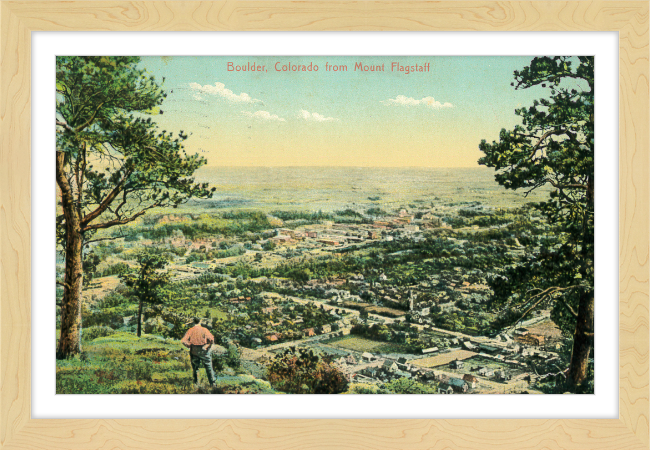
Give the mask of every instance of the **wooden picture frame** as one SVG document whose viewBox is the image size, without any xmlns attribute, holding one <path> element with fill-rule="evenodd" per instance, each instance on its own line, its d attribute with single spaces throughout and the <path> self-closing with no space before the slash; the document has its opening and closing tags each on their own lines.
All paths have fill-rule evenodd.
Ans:
<svg viewBox="0 0 650 450">
<path fill-rule="evenodd" d="M 492 2 L 470 1 L 422 2 L 364 2 L 292 1 L 201 2 L 181 1 L 159 2 L 93 1 L 74 2 L 1 1 L 1 9 L 0 168 L 0 238 L 1 360 L 0 446 L 7 449 L 88 449 L 111 448 L 192 449 L 215 448 L 242 449 L 323 448 L 414 449 L 435 448 L 476 449 L 572 448 L 579 449 L 649 449 L 648 356 L 648 285 L 649 123 L 648 2 L 619 1 L 597 2 L 574 1 Z M 107 30 L 124 31 L 306 30 L 533 31 L 618 31 L 620 67 L 619 260 L 620 268 L 619 419 L 441 420 L 130 420 L 113 419 L 49 420 L 31 418 L 31 303 L 30 85 L 31 31 Z"/>
</svg>

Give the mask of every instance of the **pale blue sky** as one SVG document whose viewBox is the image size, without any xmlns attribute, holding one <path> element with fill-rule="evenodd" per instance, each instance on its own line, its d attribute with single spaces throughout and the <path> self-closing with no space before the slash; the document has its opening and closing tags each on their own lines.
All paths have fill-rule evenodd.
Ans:
<svg viewBox="0 0 650 450">
<path fill-rule="evenodd" d="M 186 142 L 188 153 L 200 152 L 213 166 L 397 166 L 464 167 L 474 166 L 481 154 L 477 147 L 481 139 L 496 140 L 500 128 L 509 128 L 518 122 L 513 109 L 530 103 L 545 93 L 539 88 L 516 91 L 510 86 L 514 70 L 522 69 L 533 57 L 268 57 L 158 57 L 142 57 L 142 65 L 163 82 L 169 95 L 162 107 L 164 114 L 156 117 L 161 127 L 170 131 L 182 130 L 192 134 Z M 276 72 L 275 63 L 318 64 L 319 72 Z M 392 61 L 404 66 L 430 64 L 430 72 L 390 72 Z M 250 62 L 267 67 L 265 72 L 227 71 L 228 61 L 238 66 Z M 386 72 L 361 72 L 353 70 L 357 61 L 367 65 L 384 65 Z M 347 65 L 348 72 L 326 72 L 325 63 L 332 65 Z"/>
</svg>

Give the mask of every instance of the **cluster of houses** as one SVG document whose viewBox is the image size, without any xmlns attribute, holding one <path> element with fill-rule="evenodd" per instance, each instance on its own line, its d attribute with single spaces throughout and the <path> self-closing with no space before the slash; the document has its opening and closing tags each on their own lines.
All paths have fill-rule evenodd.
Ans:
<svg viewBox="0 0 650 450">
<path fill-rule="evenodd" d="M 428 368 L 418 367 L 412 364 L 405 357 L 395 358 L 384 357 L 365 352 L 358 356 L 351 354 L 334 359 L 333 363 L 346 377 L 349 381 L 377 383 L 383 383 L 402 378 L 412 379 L 426 384 L 432 382 L 437 385 L 438 394 L 466 394 L 479 387 L 480 383 L 480 377 L 492 379 L 496 381 L 506 382 L 512 379 L 512 374 L 502 369 L 494 370 L 486 366 L 474 367 L 468 370 L 462 361 L 455 360 L 450 363 L 450 367 L 454 369 L 464 369 L 468 371 L 461 376 L 454 376 L 444 373 L 437 373 Z"/>
<path fill-rule="evenodd" d="M 311 337 L 330 334 L 333 330 L 332 324 L 325 324 L 319 327 L 312 327 L 301 330 L 301 335 L 306 338 Z M 264 338 L 266 342 L 271 343 L 279 341 L 283 337 L 283 333 L 275 332 L 273 333 L 267 334 Z M 341 330 L 341 335 L 349 334 L 349 329 L 341 329 L 339 325 L 334 327 Z M 301 323 L 303 319 L 299 317 L 298 319 L 293 321 L 293 323 Z"/>
<path fill-rule="evenodd" d="M 469 374 L 464 374 L 462 378 L 453 377 L 442 374 L 437 377 L 438 383 L 438 393 L 441 394 L 467 393 L 470 389 L 474 389 L 479 385 L 479 380 L 476 376 Z"/>
<path fill-rule="evenodd" d="M 412 379 L 424 382 L 436 379 L 433 370 L 414 366 L 405 357 L 393 358 L 383 357 L 367 352 L 363 352 L 360 356 L 356 357 L 351 354 L 344 357 L 342 356 L 332 362 L 347 377 L 348 381 L 381 382 L 388 382 L 392 380 L 403 378 Z"/>
<path fill-rule="evenodd" d="M 408 321 L 425 326 L 424 330 L 435 327 L 435 319 L 439 314 L 459 310 L 459 301 L 481 303 L 490 293 L 484 277 L 471 275 L 459 269 L 451 274 L 428 273 L 426 279 L 410 285 L 391 285 L 385 272 L 371 276 L 355 273 L 340 278 L 306 281 L 296 288 L 292 281 L 279 279 L 272 280 L 281 287 L 293 287 L 298 295 L 325 299 L 333 308 L 349 307 L 353 303 L 367 303 L 404 313 L 408 311 Z M 376 218 L 373 223 L 357 224 L 334 223 L 330 221 L 294 229 L 280 227 L 265 233 L 266 239 L 245 247 L 258 252 L 267 241 L 282 246 L 300 249 L 317 248 L 325 246 L 339 247 L 382 239 L 389 240 L 404 238 L 417 239 L 422 236 L 421 229 L 448 226 L 432 211 L 414 214 L 404 209 L 392 216 Z M 503 333 L 492 339 L 477 339 L 449 338 L 446 343 L 507 363 L 523 365 L 531 359 L 551 363 L 558 355 L 541 349 L 546 343 L 545 337 L 521 327 L 511 335 Z M 334 309 L 328 310 L 337 322 L 316 327 L 300 327 L 302 317 L 289 318 L 279 313 L 277 306 L 268 305 L 258 313 L 269 317 L 250 343 L 258 345 L 271 344 L 287 340 L 331 335 L 335 332 L 349 334 L 349 324 L 343 323 L 342 318 Z M 410 366 L 406 360 L 379 358 L 364 353 L 357 361 L 352 355 L 337 360 L 337 364 L 351 379 L 357 377 L 385 381 L 403 377 L 423 380 L 432 379 L 434 371 Z M 501 381 L 508 381 L 512 376 L 504 370 L 493 371 L 487 367 L 479 367 L 460 378 L 450 377 L 438 379 L 441 391 L 459 393 L 474 389 L 478 382 L 476 375 Z M 229 298 L 229 313 L 238 317 L 248 313 L 246 309 L 252 298 L 244 296 Z M 190 241 L 179 235 L 169 239 L 172 245 L 198 249 L 212 245 L 211 239 Z M 450 250 L 463 251 L 465 240 L 446 237 Z M 201 273 L 207 268 L 186 265 L 186 272 L 178 276 L 189 277 Z M 269 252 L 263 254 L 282 259 L 283 252 Z M 423 350 L 424 354 L 440 352 L 438 346 Z M 287 322 L 291 322 L 290 332 L 285 336 Z M 250 252 L 245 257 L 252 257 Z"/>
<path fill-rule="evenodd" d="M 358 273 L 351 274 L 346 278 L 337 278 L 321 280 L 313 279 L 302 284 L 297 294 L 312 296 L 325 299 L 330 303 L 351 307 L 350 302 L 362 303 L 368 302 L 399 311 L 408 311 L 412 322 L 422 324 L 433 324 L 433 311 L 442 312 L 456 310 L 458 299 L 470 297 L 472 301 L 479 301 L 489 293 L 489 288 L 486 284 L 471 283 L 467 281 L 448 282 L 441 282 L 436 274 L 432 274 L 429 282 L 416 285 L 398 286 L 392 286 L 386 282 L 388 278 L 385 273 L 380 273 L 371 280 Z M 452 298 L 448 293 L 456 291 L 458 297 Z"/>
<path fill-rule="evenodd" d="M 371 279 L 366 279 L 360 274 L 351 274 L 348 279 L 327 281 L 311 280 L 303 284 L 297 294 L 305 294 L 327 299 L 341 306 L 345 302 L 368 302 L 395 310 L 410 311 L 410 321 L 421 324 L 433 324 L 433 312 L 446 312 L 456 310 L 458 299 L 468 297 L 472 302 L 489 292 L 488 286 L 483 283 L 469 282 L 459 275 L 458 279 L 440 280 L 436 274 L 432 274 L 428 280 L 412 286 L 389 286 L 387 274 L 381 273 Z M 360 243 L 371 240 L 407 237 L 411 239 L 417 236 L 422 228 L 443 227 L 445 223 L 431 210 L 420 210 L 417 215 L 402 208 L 396 215 L 378 218 L 373 223 L 359 224 L 335 223 L 331 221 L 323 221 L 319 224 L 294 229 L 280 227 L 262 233 L 268 236 L 267 240 L 279 245 L 308 244 L 305 248 L 315 248 L 313 244 L 337 246 L 354 243 Z M 217 262 L 205 262 L 175 267 L 180 279 L 190 278 L 211 269 Z M 208 238 L 199 240 L 189 241 L 180 236 L 174 236 L 171 240 L 174 246 L 189 246 L 193 249 L 213 246 L 213 241 Z M 257 253 L 261 256 L 259 262 L 253 258 L 253 253 L 240 255 L 254 266 L 258 263 L 265 264 L 267 259 L 276 256 L 282 258 L 281 253 Z M 463 241 L 449 236 L 450 245 L 462 248 Z M 262 240 L 248 246 L 247 248 L 260 250 L 266 241 Z M 342 284 L 348 284 L 345 289 L 340 288 Z M 355 294 L 350 294 L 350 285 Z M 364 301 L 359 294 L 365 294 Z M 175 220 L 173 216 L 166 220 Z"/>
<path fill-rule="evenodd" d="M 415 215 L 402 209 L 396 215 L 379 218 L 373 222 L 360 224 L 354 223 L 338 223 L 327 221 L 305 227 L 299 227 L 295 229 L 287 228 L 277 228 L 267 240 L 279 245 L 293 245 L 302 242 L 310 244 L 317 243 L 327 246 L 341 246 L 351 244 L 362 243 L 369 240 L 376 240 L 380 239 L 390 241 L 404 237 L 414 237 L 422 228 L 441 227 L 449 227 L 430 211 L 425 211 L 416 219 Z M 267 241 L 260 241 L 261 245 Z"/>
<path fill-rule="evenodd" d="M 308 228 L 299 228 L 295 229 L 283 228 L 275 229 L 272 236 L 267 239 L 259 242 L 263 245 L 267 242 L 272 242 L 277 245 L 294 245 L 303 242 L 307 244 L 313 244 L 317 243 L 326 246 L 340 246 L 348 244 L 360 243 L 370 240 L 380 239 L 381 235 L 369 225 L 341 224 L 332 223 L 331 221 L 324 221 L 322 224 Z"/>
</svg>

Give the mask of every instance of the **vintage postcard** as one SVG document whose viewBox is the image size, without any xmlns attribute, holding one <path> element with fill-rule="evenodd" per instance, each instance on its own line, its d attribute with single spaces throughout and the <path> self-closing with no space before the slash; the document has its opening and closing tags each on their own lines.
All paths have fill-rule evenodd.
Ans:
<svg viewBox="0 0 650 450">
<path fill-rule="evenodd" d="M 216 56 L 58 56 L 56 64 L 56 162 L 57 200 L 56 394 L 534 394 L 594 393 L 594 58 L 589 56 L 530 56 L 511 57 L 357 56 Z"/>
</svg>

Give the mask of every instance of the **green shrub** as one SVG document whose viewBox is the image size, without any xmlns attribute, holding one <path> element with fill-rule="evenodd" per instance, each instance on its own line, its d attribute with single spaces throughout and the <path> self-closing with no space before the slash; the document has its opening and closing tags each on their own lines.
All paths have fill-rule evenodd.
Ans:
<svg viewBox="0 0 650 450">
<path fill-rule="evenodd" d="M 140 355 L 152 360 L 157 361 L 167 360 L 172 352 L 163 348 L 144 348 L 135 351 L 134 354 L 136 355 Z"/>
<path fill-rule="evenodd" d="M 138 341 L 139 339 L 137 336 L 131 333 L 120 332 L 116 332 L 116 333 L 110 336 L 98 338 L 95 340 L 94 344 L 109 343 L 113 344 L 116 343 L 133 343 Z"/>
<path fill-rule="evenodd" d="M 404 378 L 399 378 L 401 379 L 394 380 L 384 384 L 383 387 L 391 393 L 400 394 L 433 394 L 437 392 L 433 386 L 426 385 L 410 379 Z"/>
<path fill-rule="evenodd" d="M 218 393 L 231 394 L 262 394 L 275 393 L 275 392 L 269 383 L 263 380 L 258 379 L 250 375 L 236 375 L 232 376 L 227 376 L 217 377 L 215 384 L 215 389 Z"/>
<path fill-rule="evenodd" d="M 240 356 L 238 349 L 236 346 L 232 344 L 228 346 L 227 351 L 225 358 L 225 361 L 228 366 L 234 369 L 239 368 L 241 363 Z"/>
<path fill-rule="evenodd" d="M 87 341 L 91 341 L 99 337 L 104 337 L 109 336 L 115 334 L 115 329 L 105 326 L 92 326 L 87 328 L 82 329 L 82 333 L 81 334 L 82 340 Z"/>
<path fill-rule="evenodd" d="M 148 360 L 136 359 L 132 357 L 123 356 L 122 360 L 111 360 L 107 361 L 103 368 L 107 372 L 111 373 L 118 379 L 126 380 L 151 381 L 154 370 L 154 364 Z"/>
<path fill-rule="evenodd" d="M 124 349 L 113 347 L 103 347 L 97 349 L 96 353 L 99 357 L 107 359 L 114 359 L 121 358 L 125 356 L 133 353 L 132 349 Z M 98 338 L 92 342 L 96 344 L 98 339 L 102 339 L 103 338 Z"/>
<path fill-rule="evenodd" d="M 126 264 L 122 262 L 119 262 L 115 264 L 108 267 L 102 271 L 96 274 L 97 277 L 104 277 L 122 274 L 131 271 L 130 267 Z"/>
<path fill-rule="evenodd" d="M 267 367 L 267 378 L 274 389 L 284 392 L 298 394 L 336 394 L 346 391 L 348 382 L 344 374 L 335 366 L 323 360 L 311 349 L 290 347 L 283 352 L 277 354 Z"/>
<path fill-rule="evenodd" d="M 142 360 L 136 360 L 126 366 L 125 370 L 128 379 L 143 380 L 150 381 L 152 377 L 154 369 L 152 361 Z"/>
<path fill-rule="evenodd" d="M 106 295 L 102 300 L 98 302 L 98 309 L 104 309 L 116 307 L 129 302 L 124 296 L 119 293 L 115 292 L 111 292 Z"/>
<path fill-rule="evenodd" d="M 73 365 L 61 366 L 63 367 L 58 366 L 59 362 L 57 360 L 57 365 L 56 372 L 57 376 L 60 375 L 64 376 L 71 375 L 76 375 L 87 372 L 91 372 L 96 368 L 95 366 L 81 365 Z"/>
<path fill-rule="evenodd" d="M 353 383 L 355 384 L 350 384 L 348 390 L 345 394 L 385 394 L 386 392 L 385 390 L 376 385 L 368 383 Z"/>
<path fill-rule="evenodd" d="M 137 304 L 131 305 L 121 305 L 116 307 L 103 309 L 99 310 L 95 310 L 83 315 L 82 320 L 84 325 L 88 327 L 93 326 L 108 326 L 114 329 L 118 329 L 124 326 L 124 317 L 131 316 L 137 313 Z"/>
<path fill-rule="evenodd" d="M 110 393 L 111 389 L 109 384 L 105 384 L 93 371 L 86 370 L 78 371 L 75 373 L 68 373 L 57 370 L 56 379 L 56 394 L 105 394 Z"/>
<path fill-rule="evenodd" d="M 157 382 L 169 383 L 176 384 L 186 384 L 188 385 L 192 383 L 192 375 L 190 371 L 167 371 L 169 372 L 155 373 L 152 376 L 152 381 Z"/>
<path fill-rule="evenodd" d="M 156 364 L 156 368 L 157 372 L 162 372 L 184 370 L 190 370 L 191 368 L 190 358 L 186 355 L 185 357 L 180 357 L 165 361 L 162 361 L 158 364 Z"/>
<path fill-rule="evenodd" d="M 215 372 L 218 373 L 223 371 L 227 365 L 225 355 L 217 355 L 213 354 L 212 357 L 212 365 Z"/>
<path fill-rule="evenodd" d="M 151 381 L 127 380 L 114 385 L 112 389 L 112 393 L 121 394 L 180 394 L 184 393 L 184 388 L 172 384 L 152 382 Z"/>
</svg>

